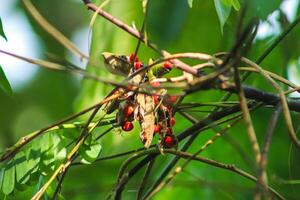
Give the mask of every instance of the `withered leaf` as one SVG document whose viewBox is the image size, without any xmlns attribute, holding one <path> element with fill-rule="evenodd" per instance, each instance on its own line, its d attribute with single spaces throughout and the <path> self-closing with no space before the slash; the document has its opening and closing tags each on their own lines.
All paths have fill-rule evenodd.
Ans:
<svg viewBox="0 0 300 200">
<path fill-rule="evenodd" d="M 137 100 L 136 98 L 138 105 L 138 114 L 140 118 L 140 122 L 142 130 L 140 134 L 140 137 L 143 143 L 145 148 L 149 148 L 149 147 L 151 144 L 153 138 L 154 128 L 155 119 L 154 112 L 154 102 L 152 96 L 138 93 L 140 94 L 137 94 Z"/>
</svg>

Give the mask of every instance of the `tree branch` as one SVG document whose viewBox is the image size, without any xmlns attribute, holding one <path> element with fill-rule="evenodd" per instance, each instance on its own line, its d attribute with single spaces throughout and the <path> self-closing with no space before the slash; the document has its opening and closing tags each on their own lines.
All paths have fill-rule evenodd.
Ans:
<svg viewBox="0 0 300 200">
<path fill-rule="evenodd" d="M 209 159 L 193 155 L 185 152 L 173 150 L 171 149 L 165 149 L 163 153 L 167 153 L 179 156 L 184 159 L 191 159 L 195 161 L 199 161 L 215 167 L 224 169 L 230 171 L 243 177 L 256 183 L 257 179 L 257 178 L 250 174 L 235 166 L 231 164 L 227 164 L 219 162 Z M 150 149 L 138 154 L 131 158 L 132 159 L 137 159 L 145 155 L 147 155 L 151 156 L 156 155 L 160 153 L 158 149 Z M 280 199 L 285 199 L 284 197 L 279 194 L 276 190 L 269 186 L 268 187 L 268 188 L 274 196 L 275 196 Z M 124 181 L 130 178 L 129 173 L 128 171 L 128 173 L 124 173 L 120 178 L 120 180 Z M 120 199 L 121 196 L 116 194 L 116 198 L 114 199 Z M 142 159 L 145 160 L 145 159 L 146 158 Z"/>
<path fill-rule="evenodd" d="M 103 10 L 99 8 L 89 0 L 82 0 L 89 10 L 91 10 L 104 18 L 131 35 L 136 38 L 155 51 L 161 54 L 161 56 L 165 57 L 170 55 L 171 54 L 166 51 L 162 50 L 158 50 L 157 46 L 144 38 L 142 34 L 137 30 L 129 26 L 120 20 L 111 15 Z M 198 71 L 193 68 L 180 60 L 175 59 L 171 61 L 175 65 L 182 70 L 192 74 L 198 76 Z"/>
</svg>

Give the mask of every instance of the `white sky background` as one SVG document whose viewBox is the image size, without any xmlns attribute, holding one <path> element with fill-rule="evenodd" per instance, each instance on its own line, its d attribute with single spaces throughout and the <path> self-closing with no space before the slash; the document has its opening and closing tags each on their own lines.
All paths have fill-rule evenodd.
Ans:
<svg viewBox="0 0 300 200">
<path fill-rule="evenodd" d="M 26 57 L 35 58 L 39 58 L 44 53 L 38 38 L 31 28 L 26 18 L 22 12 L 18 12 L 12 7 L 17 0 L 2 0 L 0 8 L 0 16 L 2 20 L 4 30 L 8 39 L 8 43 L 0 37 L 0 49 L 12 52 Z M 33 77 L 37 70 L 37 66 L 36 66 L 2 54 L 0 56 L 0 64 L 3 68 L 14 90 L 21 88 L 25 83 Z M 268 36 L 278 34 L 280 30 L 276 19 L 278 16 L 278 12 L 274 12 L 269 16 L 268 21 L 261 24 L 258 31 L 257 39 L 262 39 Z M 73 37 L 71 39 L 83 52 L 88 53 L 88 28 L 83 28 L 74 33 Z M 286 14 L 289 20 L 290 21 L 294 20 L 296 16 L 297 0 L 284 0 L 281 7 Z M 299 85 L 300 85 L 300 77 L 295 77 L 295 73 L 289 73 L 289 78 Z M 70 55 L 70 60 L 80 66 L 85 66 L 85 63 L 81 63 L 75 56 Z"/>
<path fill-rule="evenodd" d="M 6 1 L 1 1 L 0 14 L 2 21 L 3 28 L 8 40 L 7 43 L 4 39 L 0 38 L 0 49 L 4 50 L 28 57 L 35 58 L 40 57 L 42 49 L 40 45 L 36 36 L 30 26 L 28 22 L 22 12 L 18 12 L 12 8 L 16 0 L 4 0 Z M 19 88 L 29 80 L 33 77 L 38 68 L 33 65 L 26 63 L 20 60 L 1 54 L 0 57 L 0 63 L 13 89 Z"/>
<path fill-rule="evenodd" d="M 23 56 L 31 58 L 39 59 L 44 55 L 44 51 L 38 36 L 34 33 L 25 15 L 21 12 L 17 11 L 13 8 L 17 0 L 1 0 L 0 12 L 0 16 L 2 20 L 3 29 L 7 37 L 8 41 L 6 41 L 2 38 L 0 38 L 0 49 L 14 53 Z M 32 79 L 37 71 L 38 67 L 34 65 L 0 53 L 0 63 L 14 91 L 20 89 L 31 79 Z M 88 28 L 84 28 L 79 30 L 74 33 L 71 39 L 81 50 L 87 54 L 88 50 Z M 77 57 L 70 54 L 69 57 L 71 61 L 80 66 L 85 66 L 87 62 L 81 62 Z"/>
</svg>

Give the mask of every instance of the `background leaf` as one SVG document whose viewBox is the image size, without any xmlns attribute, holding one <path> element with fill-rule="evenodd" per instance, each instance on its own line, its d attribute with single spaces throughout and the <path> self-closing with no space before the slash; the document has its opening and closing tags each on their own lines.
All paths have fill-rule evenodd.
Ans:
<svg viewBox="0 0 300 200">
<path fill-rule="evenodd" d="M 10 85 L 8 80 L 7 79 L 5 74 L 1 66 L 0 67 L 0 87 L 6 94 L 11 95 L 12 93 L 12 89 Z"/>
<path fill-rule="evenodd" d="M 231 12 L 231 7 L 233 6 L 231 6 L 229 1 L 228 0 L 225 2 L 222 0 L 214 0 L 215 6 L 216 11 L 219 19 L 221 31 L 222 34 L 223 32 L 223 27 Z"/>
<path fill-rule="evenodd" d="M 192 8 L 193 4 L 193 0 L 187 0 L 189 7 Z"/>
<path fill-rule="evenodd" d="M 5 34 L 3 29 L 1 17 L 0 20 L 0 36 L 2 36 L 7 42 L 7 38 Z"/>
<path fill-rule="evenodd" d="M 234 8 L 236 11 L 240 10 L 240 5 L 239 0 L 231 0 L 231 3 Z"/>
</svg>

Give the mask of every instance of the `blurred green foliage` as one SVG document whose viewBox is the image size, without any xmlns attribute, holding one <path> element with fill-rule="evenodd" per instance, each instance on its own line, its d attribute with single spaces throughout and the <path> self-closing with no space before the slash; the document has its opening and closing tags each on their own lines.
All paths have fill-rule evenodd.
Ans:
<svg viewBox="0 0 300 200">
<path fill-rule="evenodd" d="M 14 91 L 12 96 L 0 91 L 0 149 L 2 150 L 14 144 L 20 137 L 97 103 L 108 94 L 112 87 L 89 79 L 81 79 L 79 84 L 77 78 L 69 74 L 40 69 L 35 77 L 19 90 Z M 236 39 L 236 34 L 240 13 L 236 0 L 230 1 L 235 9 L 227 10 L 226 16 L 221 16 L 215 5 L 215 1 L 195 0 L 189 2 L 192 7 L 188 7 L 188 1 L 178 0 L 149 0 L 148 14 L 146 24 L 146 29 L 149 39 L 161 49 L 165 49 L 172 53 L 183 52 L 202 52 L 212 54 L 222 51 L 229 51 Z M 12 161 L 15 165 L 6 164 L 1 166 L 0 179 L 3 193 L 13 193 L 7 196 L 0 194 L 0 199 L 29 199 L 46 181 L 65 156 L 73 136 L 80 134 L 77 129 L 63 131 L 59 130 L 48 133 L 31 144 L 29 148 L 24 148 Z M 203 164 L 192 162 L 175 180 L 158 194 L 154 199 L 175 199 L 179 197 L 183 199 L 252 199 L 255 184 L 235 174 Z M 85 165 L 75 166 L 70 168 L 63 182 L 62 193 L 65 199 L 81 200 L 86 199 L 104 199 L 116 180 L 119 167 L 126 156 Z M 300 199 L 300 186 L 296 184 L 283 184 L 283 180 L 300 179 L 300 151 L 292 147 L 282 118 L 280 118 L 275 130 L 270 149 L 267 170 L 270 185 L 288 199 Z M 87 72 L 117 80 L 122 79 L 106 72 L 102 66 L 101 52 L 105 51 L 128 55 L 135 50 L 138 41 L 125 32 L 102 18 L 98 17 L 91 31 L 90 55 L 93 62 L 87 64 Z M 33 2 L 40 12 L 48 21 L 69 38 L 81 28 L 87 28 L 93 14 L 87 10 L 81 1 L 45 0 Z M 243 122 L 229 130 L 227 135 L 217 141 L 201 154 L 203 156 L 227 163 L 231 163 L 253 174 L 257 172 L 253 165 L 253 157 Z M 135 129 L 129 133 L 123 133 L 116 128 L 97 143 L 91 136 L 79 152 L 86 163 L 92 162 L 98 157 L 110 155 L 142 147 L 138 135 L 139 129 L 136 123 Z M 261 64 L 264 68 L 287 78 L 288 64 L 299 59 L 300 51 L 300 27 L 296 27 L 272 52 Z M 104 9 L 126 23 L 140 28 L 144 18 L 140 0 L 112 0 Z M 41 39 L 41 46 L 44 46 L 44 53 L 49 52 L 64 58 L 68 55 L 67 50 L 41 29 L 23 7 L 21 3 L 16 3 L 14 10 L 24 12 L 34 30 Z M 255 15 L 264 21 L 273 11 L 278 10 L 281 0 L 266 1 L 244 1 L 240 5 L 250 4 L 246 13 L 245 22 Z M 261 108 L 251 114 L 260 145 L 262 145 L 268 121 L 272 112 L 270 108 Z M 280 32 L 276 32 L 271 36 L 256 40 L 246 56 L 255 61 Z M 185 102 L 218 102 L 224 93 L 217 91 L 201 91 L 185 98 Z M 134 199 L 143 174 L 141 170 L 131 180 L 123 193 L 123 199 Z M 162 155 L 157 159 L 149 182 L 153 183 L 173 155 Z M 272 87 L 265 82 L 259 75 L 251 75 L 246 83 L 267 91 L 272 91 Z M 194 142 L 189 151 L 194 152 L 216 133 L 209 129 Z M 160 56 L 142 44 L 139 53 L 139 59 L 147 62 L 148 58 Z M 175 132 L 179 133 L 192 124 L 177 114 Z M 95 129 L 95 136 L 98 136 L 109 127 L 105 126 Z M 206 112 L 196 112 L 192 114 L 198 119 L 205 118 Z M 293 113 L 293 118 L 296 129 L 299 125 L 299 114 Z M 52 184 L 47 194 L 52 196 L 56 185 Z M 86 119 L 88 115 L 76 119 L 81 122 Z M 33 158 L 24 165 L 24 158 Z M 285 23 L 280 23 L 282 30 L 286 27 Z M 203 107 L 203 111 L 213 109 L 210 107 Z M 299 64 L 296 73 L 300 77 Z M 229 100 L 237 100 L 235 95 Z M 283 22 L 278 17 L 277 22 Z"/>
</svg>

